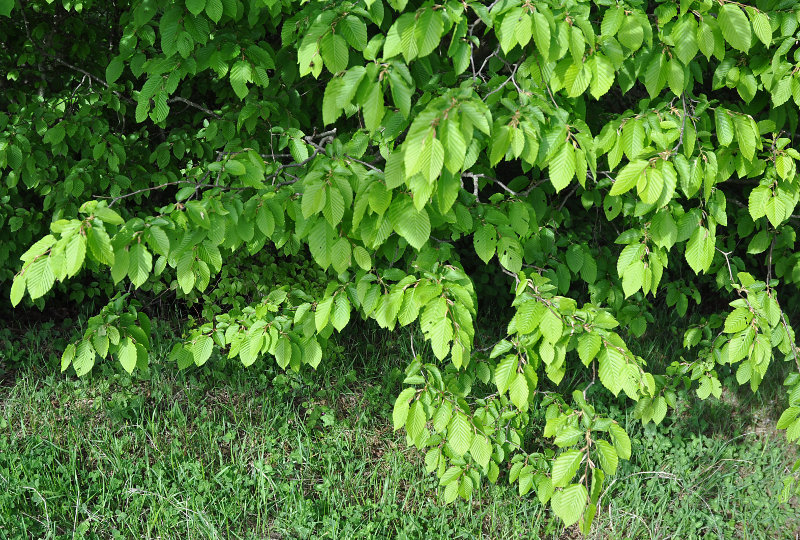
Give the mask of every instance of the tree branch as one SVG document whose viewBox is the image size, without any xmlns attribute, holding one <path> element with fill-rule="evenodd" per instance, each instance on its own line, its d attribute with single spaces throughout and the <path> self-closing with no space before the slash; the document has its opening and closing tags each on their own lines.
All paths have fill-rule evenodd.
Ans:
<svg viewBox="0 0 800 540">
<path fill-rule="evenodd" d="M 217 119 L 223 118 L 218 114 L 203 106 L 199 104 L 182 97 L 177 96 L 168 100 L 168 104 L 169 103 L 181 102 L 187 105 L 202 111 L 208 115 L 213 117 Z"/>
</svg>

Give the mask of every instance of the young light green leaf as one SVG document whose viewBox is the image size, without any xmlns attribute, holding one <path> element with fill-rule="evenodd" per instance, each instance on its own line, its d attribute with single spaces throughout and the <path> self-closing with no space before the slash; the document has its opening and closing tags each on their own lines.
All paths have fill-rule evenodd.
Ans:
<svg viewBox="0 0 800 540">
<path fill-rule="evenodd" d="M 405 426 L 408 414 L 410 401 L 414 395 L 416 390 L 411 387 L 407 387 L 399 395 L 395 402 L 393 410 L 393 423 L 395 432 L 401 427 Z"/>
<path fill-rule="evenodd" d="M 456 456 L 462 456 L 470 449 L 473 438 L 473 432 L 471 424 L 466 415 L 459 411 L 455 413 L 452 417 L 447 429 L 448 442 Z"/>
<path fill-rule="evenodd" d="M 554 487 L 565 487 L 574 476 L 579 466 L 583 460 L 584 454 L 579 450 L 569 450 L 561 454 L 553 461 L 551 479 Z"/>
<path fill-rule="evenodd" d="M 209 336 L 201 336 L 191 345 L 191 350 L 195 364 L 202 367 L 209 358 L 213 350 L 213 339 Z"/>
<path fill-rule="evenodd" d="M 51 289 L 55 281 L 55 277 L 48 257 L 42 257 L 37 259 L 29 265 L 25 271 L 25 282 L 32 301 L 41 297 Z"/>
<path fill-rule="evenodd" d="M 431 231 L 431 226 L 428 214 L 425 208 L 420 211 L 416 210 L 409 200 L 404 203 L 397 202 L 393 202 L 392 207 L 398 206 L 398 211 L 393 214 L 394 229 L 412 246 L 418 250 L 423 247 L 430 237 Z"/>
<path fill-rule="evenodd" d="M 575 174 L 576 166 L 575 155 L 576 151 L 571 142 L 565 142 L 556 153 L 549 165 L 549 174 L 551 182 L 558 193 L 570 183 Z"/>
<path fill-rule="evenodd" d="M 128 337 L 121 343 L 118 355 L 118 360 L 122 366 L 128 373 L 132 373 L 134 368 L 136 367 L 137 353 L 136 347 L 132 340 Z"/>
<path fill-rule="evenodd" d="M 620 458 L 626 460 L 630 459 L 631 453 L 631 441 L 625 430 L 616 423 L 612 423 L 609 428 L 609 432 L 618 455 Z"/>
<path fill-rule="evenodd" d="M 581 517 L 588 501 L 588 495 L 583 484 L 573 484 L 567 488 L 556 492 L 550 500 L 550 505 L 553 509 L 553 512 L 564 522 L 564 526 L 567 527 L 577 522 Z"/>
<path fill-rule="evenodd" d="M 601 439 L 594 442 L 600 458 L 600 463 L 606 475 L 614 475 L 616 472 L 618 464 L 618 457 L 616 449 L 608 442 Z"/>
<path fill-rule="evenodd" d="M 18 274 L 13 280 L 10 292 L 10 299 L 13 307 L 16 307 L 19 303 L 24 295 L 26 287 L 26 279 L 24 274 Z"/>
<path fill-rule="evenodd" d="M 634 160 L 629 163 L 619 171 L 609 193 L 612 196 L 620 195 L 632 189 L 638 182 L 646 169 L 649 165 L 648 161 L 640 160 Z"/>
<path fill-rule="evenodd" d="M 718 17 L 719 24 L 725 39 L 733 48 L 746 53 L 750 49 L 752 37 L 750 23 L 745 15 L 739 6 L 734 4 L 726 3 L 720 9 Z"/>
</svg>

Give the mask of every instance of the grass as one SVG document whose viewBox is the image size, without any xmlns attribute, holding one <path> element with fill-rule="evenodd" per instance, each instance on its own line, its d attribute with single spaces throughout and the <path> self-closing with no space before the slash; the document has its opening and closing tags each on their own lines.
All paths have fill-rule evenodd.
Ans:
<svg viewBox="0 0 800 540">
<path fill-rule="evenodd" d="M 179 372 L 165 360 L 173 339 L 167 327 L 160 325 L 149 372 L 128 376 L 109 361 L 82 380 L 58 373 L 57 354 L 63 345 L 55 328 L 41 325 L 36 332 L 7 329 L 0 336 L 0 538 L 570 538 L 579 536 L 573 528 L 564 532 L 533 496 L 521 498 L 501 480 L 496 487 L 485 483 L 471 501 L 444 506 L 438 497 L 435 477 L 425 474 L 421 455 L 406 446 L 404 435 L 391 431 L 391 405 L 401 385 L 403 365 L 409 356 L 407 339 L 364 331 L 346 342 L 314 373 L 282 373 L 269 361 L 244 369 L 217 357 L 202 368 Z M 727 392 L 722 400 L 699 403 L 685 394 L 677 411 L 663 425 L 643 428 L 611 404 L 611 412 L 628 424 L 635 448 L 632 462 L 624 463 L 603 499 L 592 538 L 795 538 L 800 530 L 796 501 L 781 506 L 777 496 L 794 451 L 771 427 L 781 407 L 772 407 L 770 399 L 781 399 L 779 381 L 767 384 L 765 398 Z M 676 348 L 666 337 L 641 355 Z"/>
</svg>

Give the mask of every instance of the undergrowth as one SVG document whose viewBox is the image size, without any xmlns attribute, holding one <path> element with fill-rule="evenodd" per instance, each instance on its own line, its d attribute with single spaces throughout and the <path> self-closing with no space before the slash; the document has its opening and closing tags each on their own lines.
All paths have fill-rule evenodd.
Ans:
<svg viewBox="0 0 800 540">
<path fill-rule="evenodd" d="M 570 538 L 579 534 L 572 527 L 565 532 L 533 496 L 521 497 L 501 479 L 498 485 L 483 484 L 471 501 L 442 505 L 435 476 L 425 474 L 421 455 L 391 429 L 391 405 L 403 379 L 402 370 L 414 344 L 418 355 L 430 354 L 420 338 L 359 328 L 343 338 L 317 371 L 285 372 L 264 361 L 246 370 L 222 358 L 213 358 L 206 366 L 181 372 L 165 360 L 176 337 L 167 323 L 157 324 L 149 370 L 129 375 L 110 362 L 83 379 L 58 374 L 58 350 L 69 336 L 52 324 L 30 331 L 10 325 L 0 332 L 0 538 Z M 700 402 L 684 393 L 676 412 L 657 428 L 626 418 L 621 402 L 605 405 L 633 436 L 633 455 L 605 490 L 592 538 L 795 538 L 800 530 L 796 499 L 784 505 L 773 504 L 794 454 L 772 426 L 781 409 L 780 373 L 757 395 L 725 393 L 720 401 Z M 663 330 L 640 340 L 640 352 L 656 367 L 679 356 L 678 339 Z"/>
</svg>

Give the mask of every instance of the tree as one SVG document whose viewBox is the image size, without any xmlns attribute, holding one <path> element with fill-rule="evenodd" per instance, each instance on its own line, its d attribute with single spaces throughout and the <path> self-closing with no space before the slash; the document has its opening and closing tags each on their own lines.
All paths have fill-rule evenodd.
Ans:
<svg viewBox="0 0 800 540">
<path fill-rule="evenodd" d="M 700 398 L 720 397 L 725 372 L 756 391 L 776 354 L 800 368 L 795 335 L 782 305 L 798 295 L 800 253 L 794 252 L 799 154 L 793 147 L 800 94 L 795 50 L 800 14 L 792 0 L 647 2 L 498 0 L 489 5 L 467 1 L 144 0 L 129 2 L 0 0 L 3 72 L 0 122 L 1 218 L 8 225 L 1 249 L 19 256 L 23 264 L 2 266 L 12 304 L 41 300 L 57 284 L 92 276 L 92 294 L 112 296 L 80 339 L 65 349 L 61 366 L 84 376 L 99 358 L 115 358 L 128 371 L 147 364 L 150 322 L 135 295 L 168 295 L 202 306 L 202 314 L 170 356 L 180 368 L 206 363 L 215 349 L 247 366 L 270 357 L 286 370 L 319 365 L 332 333 L 342 331 L 356 316 L 393 331 L 417 323 L 430 345 L 431 356 L 409 359 L 404 388 L 394 404 L 393 420 L 439 477 L 445 501 L 468 497 L 484 475 L 495 483 L 504 469 L 523 495 L 532 490 L 566 523 L 590 527 L 605 480 L 632 451 L 627 433 L 590 403 L 592 396 L 626 395 L 637 419 L 661 423 L 682 385 L 692 385 Z M 705 295 L 708 308 L 684 336 L 692 358 L 654 375 L 625 342 L 643 337 L 655 309 L 673 308 L 682 316 Z M 504 294 L 475 281 L 486 274 L 510 279 L 507 336 L 484 351 L 474 347 L 478 307 Z M 777 423 L 791 441 L 800 438 L 800 372 L 786 378 L 790 404 Z M 532 411 L 545 411 L 544 434 L 557 448 L 524 443 L 533 428 Z"/>
</svg>

